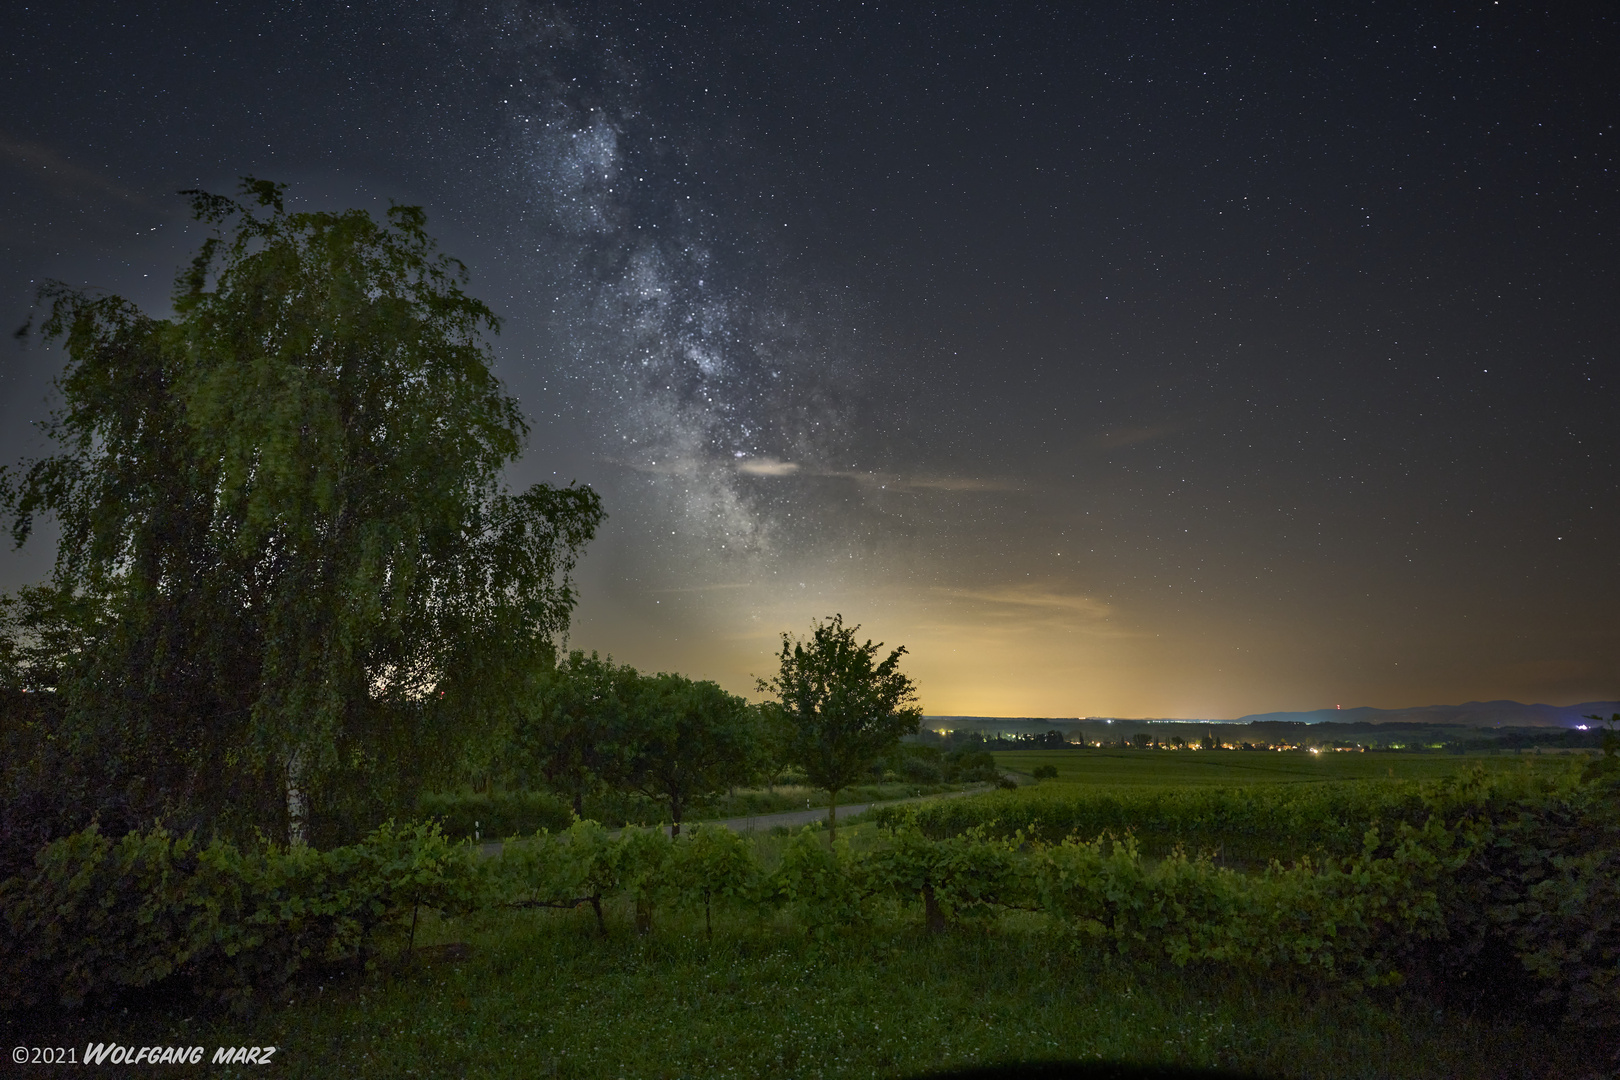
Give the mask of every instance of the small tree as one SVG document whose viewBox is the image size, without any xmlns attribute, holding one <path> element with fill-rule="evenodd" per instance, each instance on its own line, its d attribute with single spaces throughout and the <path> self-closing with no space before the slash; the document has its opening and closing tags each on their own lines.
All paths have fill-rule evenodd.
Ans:
<svg viewBox="0 0 1620 1080">
<path fill-rule="evenodd" d="M 712 681 L 696 682 L 678 674 L 660 674 L 642 680 L 632 726 L 635 749 L 632 784 L 643 793 L 666 803 L 671 812 L 672 835 L 679 835 L 684 812 L 695 799 L 716 793 L 746 779 L 751 770 L 756 734 L 753 714 L 744 699 L 728 693 Z"/>
<path fill-rule="evenodd" d="M 812 784 L 829 792 L 828 826 L 835 841 L 837 794 L 861 778 L 877 759 L 893 748 L 903 736 L 915 734 L 922 716 L 913 682 L 897 668 L 905 648 L 894 648 L 883 661 L 876 660 L 883 643 L 856 643 L 857 626 L 846 627 L 840 614 L 813 624 L 809 640 L 797 641 L 784 632 L 777 676 L 757 681 L 758 691 L 777 697 L 788 758 L 803 769 Z"/>
</svg>

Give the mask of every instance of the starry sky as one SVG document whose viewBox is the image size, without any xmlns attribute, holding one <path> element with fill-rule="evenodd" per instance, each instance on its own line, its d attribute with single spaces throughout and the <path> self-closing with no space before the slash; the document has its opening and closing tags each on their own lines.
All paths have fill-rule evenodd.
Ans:
<svg viewBox="0 0 1620 1080">
<path fill-rule="evenodd" d="M 1614 13 L 1500 4 L 1219 4 L 598 3 L 8 3 L 0 51 L 0 316 L 20 325 L 42 279 L 113 290 L 164 313 L 172 276 L 203 237 L 174 191 L 197 186 L 228 192 L 243 173 L 285 181 L 297 208 L 423 204 L 433 232 L 505 321 L 496 366 L 534 423 L 511 482 L 583 480 L 602 492 L 610 518 L 583 562 L 570 644 L 751 692 L 782 633 L 838 611 L 890 646 L 901 644 L 930 714 L 1231 718 L 1265 710 L 1438 704 L 1498 698 L 1565 704 L 1620 697 L 1620 324 L 1617 28 Z M 61 353 L 5 341 L 0 366 L 0 460 L 33 455 Z M 42 578 L 52 555 L 48 533 L 0 559 L 0 588 Z"/>
</svg>

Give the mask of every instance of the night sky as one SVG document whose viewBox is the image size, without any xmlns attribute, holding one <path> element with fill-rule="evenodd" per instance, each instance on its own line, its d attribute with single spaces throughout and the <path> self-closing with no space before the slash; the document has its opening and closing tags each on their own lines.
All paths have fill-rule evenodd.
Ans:
<svg viewBox="0 0 1620 1080">
<path fill-rule="evenodd" d="M 497 367 L 535 424 L 513 482 L 584 480 L 602 492 L 610 518 L 582 564 L 571 645 L 751 691 L 781 633 L 838 611 L 880 640 L 903 645 L 931 714 L 1232 717 L 1265 710 L 1424 705 L 1501 698 L 1564 704 L 1620 697 L 1620 290 L 1615 229 L 1620 222 L 1620 29 L 1607 5 L 1549 11 L 1517 4 L 1006 4 L 776 4 L 93 4 L 5 5 L 0 96 L 0 316 L 19 326 L 41 279 L 107 288 L 163 313 L 173 275 L 203 237 L 174 191 L 197 186 L 228 192 L 243 173 L 289 182 L 297 208 L 424 204 L 434 233 L 505 320 Z M 60 353 L 0 339 L 0 461 L 33 455 Z M 0 588 L 43 577 L 52 555 L 49 533 L 0 560 Z"/>
</svg>

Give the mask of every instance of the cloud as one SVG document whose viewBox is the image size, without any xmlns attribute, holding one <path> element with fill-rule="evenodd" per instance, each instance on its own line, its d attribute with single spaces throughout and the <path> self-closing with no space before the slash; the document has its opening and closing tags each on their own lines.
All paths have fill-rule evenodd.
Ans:
<svg viewBox="0 0 1620 1080">
<path fill-rule="evenodd" d="M 938 587 L 929 590 L 933 597 L 931 616 L 920 618 L 917 625 L 937 635 L 1004 640 L 1015 640 L 1077 634 L 1092 638 L 1134 638 L 1141 633 L 1120 624 L 1114 607 L 1096 598 L 1056 588 L 1031 584 L 982 589 L 957 589 Z"/>
<path fill-rule="evenodd" d="M 795 463 L 782 461 L 769 457 L 747 458 L 738 461 L 736 468 L 740 472 L 748 475 L 774 477 L 791 475 L 799 471 L 800 466 Z"/>
<path fill-rule="evenodd" d="M 1114 613 L 1108 604 L 1088 596 L 1059 592 L 1032 585 L 1025 585 L 988 590 L 941 589 L 937 590 L 953 597 L 995 606 L 1042 610 L 1079 616 L 1094 620 L 1106 620 Z"/>
<path fill-rule="evenodd" d="M 149 200 L 94 171 L 71 163 L 51 148 L 42 144 L 15 140 L 0 135 L 0 156 L 35 178 L 45 182 L 46 186 L 58 195 L 68 194 L 64 189 L 77 189 L 78 194 L 93 193 L 108 196 L 125 203 L 144 208 L 150 208 Z"/>
</svg>

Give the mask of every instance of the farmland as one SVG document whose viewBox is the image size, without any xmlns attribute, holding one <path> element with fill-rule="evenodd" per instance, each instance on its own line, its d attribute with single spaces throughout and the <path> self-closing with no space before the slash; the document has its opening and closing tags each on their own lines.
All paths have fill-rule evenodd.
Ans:
<svg viewBox="0 0 1620 1080">
<path fill-rule="evenodd" d="M 696 834 L 677 841 L 633 828 L 616 837 L 591 824 L 512 845 L 498 859 L 479 861 L 440 846 L 439 865 L 476 885 L 479 899 L 454 916 L 431 913 L 379 941 L 371 966 L 314 966 L 242 1017 L 202 1008 L 163 989 L 124 997 L 125 1009 L 77 1015 L 53 1009 L 13 1012 L 3 1022 L 13 1044 L 276 1045 L 282 1075 L 659 1077 L 682 1076 L 896 1076 L 1007 1061 L 1102 1060 L 1224 1068 L 1264 1077 L 1587 1077 L 1616 1051 L 1611 1031 L 1557 1025 L 1559 1004 L 1535 1005 L 1520 965 L 1482 975 L 1419 946 L 1445 926 L 1459 942 L 1491 922 L 1445 863 L 1460 843 L 1480 852 L 1541 849 L 1573 813 L 1612 833 L 1611 815 L 1567 757 L 1528 761 L 1407 756 L 1440 778 L 1367 777 L 1365 762 L 1350 780 L 1297 771 L 1318 763 L 1277 754 L 1207 754 L 1272 767 L 1268 783 L 1164 782 L 1166 768 L 1209 768 L 1189 753 L 1053 751 L 1005 764 L 1076 763 L 1116 782 L 1058 780 L 884 813 L 845 829 L 833 850 L 819 833 Z M 1189 838 L 1316 859 L 1258 874 L 1241 859 L 1221 866 L 1168 851 Z M 1001 841 L 1018 813 L 1082 838 L 1104 821 L 1145 842 Z M 1608 871 L 1593 862 L 1596 906 L 1560 909 L 1573 935 L 1606 917 Z M 1574 938 L 1545 939 L 1546 922 L 1521 939 L 1523 949 L 1567 949 Z M 1592 981 L 1548 999 L 1576 1004 Z M 1385 839 L 1362 842 L 1370 820 Z M 1494 841 L 1471 831 L 1493 820 Z M 1157 784 L 1140 762 L 1164 766 Z M 602 919 L 582 899 L 595 891 Z"/>
<path fill-rule="evenodd" d="M 1339 752 L 1200 750 L 1083 749 L 999 751 L 994 757 L 1001 768 L 1027 774 L 1043 764 L 1057 768 L 1056 782 L 1116 786 L 1244 785 L 1278 783 L 1309 783 L 1364 779 L 1425 780 L 1454 774 L 1461 768 L 1475 765 L 1494 771 L 1522 767 L 1521 762 L 1552 764 L 1563 759 L 1555 755 L 1409 753 L 1396 751 Z"/>
</svg>

